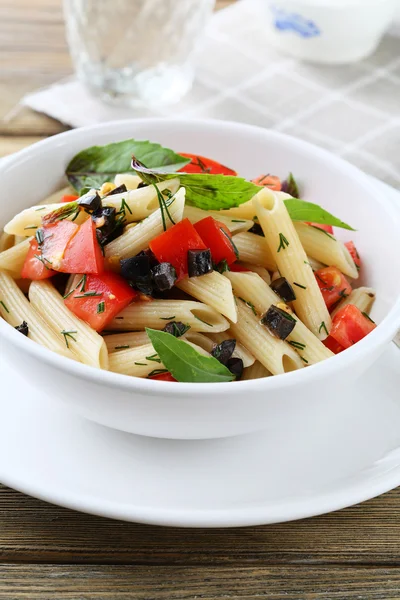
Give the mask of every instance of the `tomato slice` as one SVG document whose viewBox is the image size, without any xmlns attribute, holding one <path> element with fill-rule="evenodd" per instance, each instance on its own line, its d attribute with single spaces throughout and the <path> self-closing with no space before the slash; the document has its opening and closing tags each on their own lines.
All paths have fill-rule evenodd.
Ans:
<svg viewBox="0 0 400 600">
<path fill-rule="evenodd" d="M 325 302 L 328 309 L 331 309 L 337 302 L 346 297 L 351 293 L 352 287 L 343 274 L 335 267 L 331 266 L 320 269 L 315 272 L 315 276 Z"/>
<path fill-rule="evenodd" d="M 225 224 L 209 216 L 195 223 L 194 227 L 197 232 L 203 241 L 206 247 L 210 249 L 214 264 L 218 264 L 225 259 L 229 266 L 239 258 L 237 250 L 232 240 L 232 236 L 230 231 Z"/>
<path fill-rule="evenodd" d="M 60 202 L 63 203 L 67 203 L 75 201 L 80 197 L 77 195 L 63 195 L 61 198 Z"/>
<path fill-rule="evenodd" d="M 208 248 L 205 244 L 188 218 L 186 218 L 175 225 L 151 241 L 149 245 L 151 250 L 159 262 L 167 262 L 173 265 L 177 274 L 177 282 L 188 275 L 188 260 L 187 258 L 188 250 L 204 250 Z"/>
<path fill-rule="evenodd" d="M 274 191 L 281 191 L 282 187 L 282 183 L 279 177 L 269 174 L 261 175 L 253 179 L 252 182 L 258 185 L 270 188 Z"/>
<path fill-rule="evenodd" d="M 232 263 L 229 267 L 231 272 L 251 272 L 249 269 L 237 263 Z"/>
<path fill-rule="evenodd" d="M 139 295 L 132 289 L 120 275 L 112 272 L 104 272 L 101 275 L 89 274 L 83 277 L 82 283 L 64 300 L 66 306 L 79 318 L 88 323 L 91 328 L 97 331 L 103 330 L 111 320 Z"/>
<path fill-rule="evenodd" d="M 350 255 L 351 255 L 358 270 L 360 269 L 361 265 L 361 259 L 355 246 L 353 241 L 349 241 L 344 244 L 349 251 Z"/>
<path fill-rule="evenodd" d="M 149 379 L 164 381 L 169 381 L 174 382 L 178 381 L 171 375 L 172 374 L 168 372 L 166 373 L 162 373 L 155 375 L 149 376 Z"/>
<path fill-rule="evenodd" d="M 186 165 L 180 169 L 180 172 L 189 173 L 218 174 L 233 176 L 237 176 L 237 172 L 225 166 L 218 162 L 208 158 L 198 155 L 187 153 L 180 153 L 181 156 L 191 159 L 191 162 Z"/>
<path fill-rule="evenodd" d="M 30 243 L 30 247 L 26 256 L 21 274 L 21 279 L 40 280 L 49 278 L 56 274 L 56 271 L 51 269 L 51 264 L 45 261 L 40 250 L 36 239 L 32 239 Z"/>
<path fill-rule="evenodd" d="M 329 225 L 322 224 L 310 222 L 306 222 L 306 224 L 317 228 L 327 232 L 328 233 L 332 235 L 334 234 L 333 226 Z"/>
<path fill-rule="evenodd" d="M 92 219 L 88 218 L 83 224 L 79 226 L 77 233 L 72 237 L 66 247 L 61 266 L 58 270 L 62 272 L 71 273 L 89 273 L 98 274 L 104 272 L 104 259 L 100 245 L 97 240 L 96 227 Z"/>
<path fill-rule="evenodd" d="M 333 320 L 330 336 L 336 340 L 344 349 L 348 348 L 362 339 L 374 329 L 376 328 L 376 324 L 367 316 L 365 316 L 355 305 L 349 304 L 337 312 Z"/>
<path fill-rule="evenodd" d="M 338 343 L 330 334 L 322 343 L 330 350 L 335 354 L 342 352 L 345 348 Z"/>
</svg>

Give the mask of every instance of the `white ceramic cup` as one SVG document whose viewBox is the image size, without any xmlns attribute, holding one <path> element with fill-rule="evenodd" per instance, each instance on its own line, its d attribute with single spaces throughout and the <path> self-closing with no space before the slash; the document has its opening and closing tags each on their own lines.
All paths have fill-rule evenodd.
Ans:
<svg viewBox="0 0 400 600">
<path fill-rule="evenodd" d="M 273 45 L 295 57 L 313 62 L 331 64 L 344 64 L 358 61 L 371 54 L 377 47 L 384 33 L 391 24 L 400 0 L 266 0 L 260 0 L 267 11 L 267 29 L 266 34 Z"/>
</svg>

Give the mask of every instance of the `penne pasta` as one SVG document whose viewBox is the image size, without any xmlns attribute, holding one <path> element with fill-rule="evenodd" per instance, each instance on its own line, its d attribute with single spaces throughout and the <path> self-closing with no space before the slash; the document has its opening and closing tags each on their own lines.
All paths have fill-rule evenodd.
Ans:
<svg viewBox="0 0 400 600">
<path fill-rule="evenodd" d="M 271 283 L 271 276 L 267 269 L 258 265 L 253 264 L 240 261 L 239 260 L 238 264 L 246 269 L 251 272 L 257 273 L 268 285 Z"/>
<path fill-rule="evenodd" d="M 234 299 L 230 282 L 222 275 L 216 271 L 197 277 L 185 278 L 175 285 L 183 291 L 191 296 L 213 308 L 217 311 L 230 319 L 231 321 L 236 322 L 237 318 L 236 304 Z"/>
<path fill-rule="evenodd" d="M 254 200 L 258 218 L 271 252 L 275 258 L 278 269 L 283 277 L 285 277 L 294 288 L 296 295 L 296 299 L 293 303 L 294 310 L 301 321 L 320 339 L 324 339 L 328 336 L 331 325 L 331 319 L 313 272 L 307 260 L 307 256 L 302 246 L 295 228 L 282 199 L 269 192 L 264 203 L 267 208 L 258 201 Z"/>
<path fill-rule="evenodd" d="M 42 317 L 53 331 L 78 358 L 82 363 L 99 368 L 108 369 L 108 355 L 107 348 L 103 339 L 97 332 L 90 328 L 88 324 L 78 318 L 65 306 L 63 298 L 48 280 L 33 281 L 29 289 L 29 298 L 32 305 L 35 309 Z"/>
<path fill-rule="evenodd" d="M 106 344 L 109 353 L 125 349 L 138 347 L 149 343 L 149 339 L 145 331 L 140 331 L 136 332 L 120 333 L 104 335 L 103 338 Z"/>
<path fill-rule="evenodd" d="M 276 270 L 276 262 L 268 244 L 264 237 L 253 233 L 243 232 L 234 236 L 233 239 L 238 251 L 240 261 L 261 266 L 271 271 Z"/>
<path fill-rule="evenodd" d="M 9 273 L 14 279 L 20 279 L 22 270 L 25 260 L 27 254 L 30 247 L 30 242 L 32 238 L 29 238 L 24 241 L 0 253 L 0 269 Z"/>
<path fill-rule="evenodd" d="M 236 346 L 232 356 L 242 359 L 244 367 L 248 367 L 254 363 L 255 359 L 253 355 L 243 345 L 236 341 Z M 211 333 L 207 334 L 210 339 L 216 344 L 219 344 L 225 340 L 231 339 L 235 338 L 229 329 L 228 331 L 217 333 Z"/>
<path fill-rule="evenodd" d="M 182 220 L 185 200 L 185 188 L 180 188 L 176 194 L 170 199 L 165 199 L 171 219 L 168 216 L 165 210 L 158 209 L 145 219 L 138 223 L 135 227 L 127 229 L 123 234 L 116 239 L 105 246 L 105 256 L 120 259 L 128 258 L 134 256 L 139 252 L 147 248 L 151 240 L 164 231 L 164 222 L 166 230 L 174 224 Z"/>
<path fill-rule="evenodd" d="M 14 236 L 3 232 L 0 236 L 0 253 L 11 248 L 14 244 L 15 240 Z"/>
<path fill-rule="evenodd" d="M 154 300 L 151 302 L 140 302 L 132 303 L 113 319 L 108 327 L 111 330 L 125 331 L 134 330 L 139 331 L 143 330 L 147 327 L 159 330 L 163 329 L 168 321 L 178 321 L 190 326 L 193 331 L 208 332 L 219 332 L 228 329 L 229 325 L 228 321 L 220 314 L 215 309 L 200 302 L 184 300 Z"/>
<path fill-rule="evenodd" d="M 371 309 L 376 297 L 376 293 L 373 288 L 365 287 L 361 287 L 353 290 L 348 297 L 343 299 L 334 309 L 331 314 L 332 320 L 338 311 L 344 307 L 349 304 L 355 305 L 360 311 L 365 313 L 369 315 Z"/>
<path fill-rule="evenodd" d="M 260 317 L 273 305 L 282 305 L 282 301 L 278 295 L 263 281 L 259 275 L 252 273 L 238 273 L 228 272 L 224 275 L 230 279 L 235 295 L 244 301 L 249 303 Z M 288 343 L 297 350 L 305 364 L 311 365 L 333 356 L 332 352 L 299 320 L 297 316 L 290 311 L 290 313 L 296 321 L 296 325 L 287 338 Z"/>
<path fill-rule="evenodd" d="M 259 188 L 260 190 L 253 198 L 246 202 L 239 205 L 240 206 L 229 208 L 231 209 L 225 209 L 220 212 L 233 218 L 253 220 L 256 216 L 255 206 L 252 201 L 256 199 L 263 204 L 267 201 L 267 195 L 272 192 L 268 188 L 264 188 Z M 287 197 L 291 197 L 288 194 Z"/>
<path fill-rule="evenodd" d="M 246 380 L 257 379 L 271 376 L 271 374 L 259 361 L 255 361 L 252 365 L 244 369 L 242 377 L 242 380 Z"/>
<path fill-rule="evenodd" d="M 193 224 L 207 217 L 211 216 L 215 219 L 225 224 L 232 234 L 236 234 L 245 231 L 247 231 L 253 226 L 254 222 L 250 220 L 236 219 L 230 217 L 222 214 L 218 211 L 206 211 L 193 206 L 185 205 L 184 214 L 184 218 L 188 218 Z"/>
<path fill-rule="evenodd" d="M 117 373 L 139 377 L 147 377 L 153 370 L 164 370 L 165 368 L 158 356 L 149 340 L 147 344 L 128 349 L 124 349 L 110 354 L 109 359 L 109 370 Z"/>
<path fill-rule="evenodd" d="M 16 283 L 9 274 L 0 271 L 0 314 L 11 326 L 15 327 L 20 326 L 24 320 L 28 326 L 28 337 L 37 343 L 59 354 L 68 358 L 75 358 L 71 351 L 67 348 L 61 336 L 54 333 L 44 320 L 42 316 L 27 299 Z"/>
<path fill-rule="evenodd" d="M 175 178 L 158 184 L 155 186 L 151 185 L 118 194 L 107 196 L 102 199 L 102 205 L 114 207 L 119 214 L 123 213 L 125 222 L 129 223 L 143 220 L 160 207 L 156 186 L 161 193 L 167 190 L 173 195 L 178 191 L 179 185 L 179 179 Z M 169 196 L 164 196 L 167 201 Z"/>
<path fill-rule="evenodd" d="M 137 189 L 140 184 L 142 183 L 142 179 L 138 176 L 130 173 L 123 173 L 115 175 L 114 182 L 117 188 L 122 185 L 125 185 L 128 190 L 133 190 Z"/>
<path fill-rule="evenodd" d="M 259 316 L 255 315 L 250 307 L 238 300 L 238 322 L 231 324 L 231 331 L 236 339 L 247 348 L 250 349 L 255 358 L 259 361 L 274 375 L 298 369 L 303 367 L 304 363 L 294 348 L 285 341 L 280 340 L 272 335 L 265 326 L 261 324 Z"/>
<path fill-rule="evenodd" d="M 358 270 L 348 250 L 342 242 L 323 230 L 300 222 L 295 222 L 294 226 L 306 254 L 325 265 L 337 267 L 343 274 L 354 279 L 358 279 Z"/>
<path fill-rule="evenodd" d="M 37 229 L 42 226 L 42 217 L 67 205 L 64 203 L 55 204 L 37 205 L 33 207 L 26 209 L 19 213 L 10 221 L 5 225 L 4 229 L 7 233 L 16 235 L 17 236 L 25 236 L 34 234 Z M 77 225 L 83 222 L 88 218 L 88 213 L 82 211 L 77 215 L 74 213 L 68 218 L 71 219 L 75 217 L 74 221 Z"/>
</svg>

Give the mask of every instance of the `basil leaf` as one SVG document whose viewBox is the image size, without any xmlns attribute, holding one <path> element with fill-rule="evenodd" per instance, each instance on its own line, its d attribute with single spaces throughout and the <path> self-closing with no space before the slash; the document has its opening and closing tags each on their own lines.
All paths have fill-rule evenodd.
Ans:
<svg viewBox="0 0 400 600">
<path fill-rule="evenodd" d="M 282 191 L 289 194 L 294 198 L 298 198 L 300 197 L 299 190 L 297 183 L 292 173 L 290 172 L 288 177 L 287 178 L 282 184 Z"/>
<path fill-rule="evenodd" d="M 348 230 L 355 231 L 352 227 L 325 210 L 321 206 L 299 199 L 292 198 L 283 200 L 292 220 L 297 221 L 305 221 L 334 226 Z"/>
<path fill-rule="evenodd" d="M 130 139 L 123 141 L 101 146 L 93 146 L 80 152 L 71 160 L 66 169 L 66 177 L 78 193 L 83 187 L 98 188 L 105 182 L 113 179 L 117 173 L 130 172 L 132 155 L 136 156 L 150 168 L 156 168 L 162 173 L 174 173 L 187 164 L 190 160 L 159 144 L 148 141 L 139 141 Z"/>
<path fill-rule="evenodd" d="M 168 333 L 152 329 L 146 328 L 146 332 L 156 352 L 165 366 L 175 379 L 181 382 L 192 382 L 196 383 L 215 382 L 226 382 L 234 380 L 235 376 L 223 365 L 216 358 L 202 355 L 190 345 Z"/>
</svg>

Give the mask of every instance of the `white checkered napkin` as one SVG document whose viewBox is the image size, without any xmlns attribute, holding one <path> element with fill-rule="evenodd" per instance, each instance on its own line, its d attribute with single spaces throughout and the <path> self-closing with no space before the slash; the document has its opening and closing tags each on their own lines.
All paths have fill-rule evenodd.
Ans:
<svg viewBox="0 0 400 600">
<path fill-rule="evenodd" d="M 197 76 L 192 90 L 180 103 L 167 109 L 151 111 L 145 109 L 141 111 L 107 106 L 90 96 L 76 80 L 63 81 L 51 87 L 26 96 L 22 103 L 39 111 L 44 112 L 72 126 L 78 126 L 113 119 L 143 116 L 206 117 L 239 121 L 270 128 L 297 136 L 325 147 L 393 186 L 400 188 L 400 37 L 387 35 L 376 53 L 362 62 L 348 66 L 326 66 L 304 63 L 280 54 L 268 44 L 255 0 L 243 0 L 214 15 L 197 56 Z"/>
</svg>

